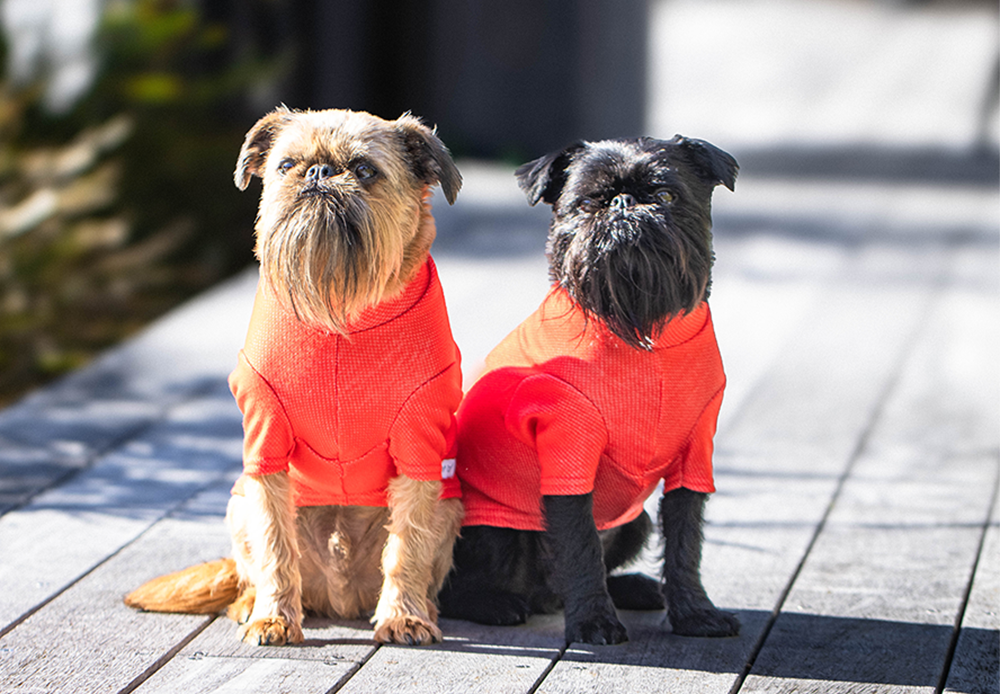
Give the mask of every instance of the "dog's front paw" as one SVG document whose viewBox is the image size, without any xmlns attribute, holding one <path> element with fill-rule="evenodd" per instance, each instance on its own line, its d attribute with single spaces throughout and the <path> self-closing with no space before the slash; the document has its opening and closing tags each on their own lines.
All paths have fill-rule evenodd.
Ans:
<svg viewBox="0 0 1000 694">
<path fill-rule="evenodd" d="M 412 615 L 400 615 L 377 621 L 375 628 L 374 639 L 380 643 L 393 643 L 405 645 L 423 645 L 442 641 L 442 631 L 433 623 Z"/>
<path fill-rule="evenodd" d="M 252 645 L 277 646 L 294 643 L 301 643 L 304 638 L 300 625 L 288 622 L 283 617 L 277 616 L 252 621 L 241 627 L 240 634 L 243 641 Z"/>
<path fill-rule="evenodd" d="M 706 608 L 691 611 L 681 615 L 670 614 L 669 617 L 673 632 L 678 635 L 700 637 L 729 637 L 738 635 L 740 630 L 740 621 L 735 614 L 712 608 Z"/>
<path fill-rule="evenodd" d="M 567 622 L 565 630 L 565 639 L 567 643 L 579 642 L 594 645 L 613 645 L 628 642 L 627 631 L 614 614 L 606 614 L 576 622 Z"/>
</svg>

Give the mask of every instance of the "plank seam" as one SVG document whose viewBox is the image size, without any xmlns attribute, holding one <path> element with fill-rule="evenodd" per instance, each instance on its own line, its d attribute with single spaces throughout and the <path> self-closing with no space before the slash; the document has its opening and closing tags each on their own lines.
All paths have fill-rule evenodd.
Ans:
<svg viewBox="0 0 1000 694">
<path fill-rule="evenodd" d="M 909 338 L 902 343 L 907 346 L 898 362 L 895 369 L 876 400 L 868 424 L 862 431 L 832 494 L 825 510 L 813 533 L 800 560 L 779 596 L 777 601 L 760 636 L 749 654 L 747 662 L 730 689 L 729 694 L 738 694 L 754 666 L 782 610 L 784 605 L 818 540 L 825 528 L 834 508 L 842 493 L 847 481 L 866 448 L 883 415 L 891 395 L 895 391 L 905 372 L 905 367 L 912 358 L 919 340 L 928 328 L 927 321 L 917 321 L 917 325 L 913 329 Z M 938 301 L 938 295 L 931 295 L 925 300 L 922 314 L 927 315 L 932 305 Z"/>
<path fill-rule="evenodd" d="M 993 522 L 993 515 L 1000 489 L 1000 457 L 998 457 L 993 490 L 987 512 L 986 518 L 982 526 L 978 546 L 967 583 L 964 590 L 961 603 L 957 612 L 953 630 L 939 681 L 935 689 L 935 694 L 941 694 L 947 686 L 947 682 L 956 652 L 964 618 L 971 595 L 975 578 L 985 545 L 987 533 Z"/>
<path fill-rule="evenodd" d="M 118 555 L 127 548 L 134 544 L 146 535 L 163 520 L 171 517 L 194 498 L 224 478 L 229 472 L 222 471 L 213 476 L 210 481 L 195 490 L 187 497 L 179 501 L 150 522 L 147 527 L 107 556 L 51 594 L 0 629 L 0 640 L 45 607 Z"/>
<path fill-rule="evenodd" d="M 118 692 L 120 694 L 130 694 L 151 677 L 165 665 L 185 647 L 189 644 L 218 619 L 218 615 L 214 615 L 209 618 L 201 625 L 197 628 L 193 630 L 183 639 L 159 658 L 142 673 L 131 681 L 131 682 Z"/>
<path fill-rule="evenodd" d="M 564 655 L 570 644 L 564 644 L 553 659 L 550 662 L 539 676 L 526 694 L 535 694 L 544 681 Z"/>
<path fill-rule="evenodd" d="M 39 496 L 68 482 L 80 474 L 93 468 L 97 461 L 109 454 L 117 448 L 139 437 L 158 422 L 162 420 L 169 411 L 169 407 L 165 407 L 156 416 L 129 429 L 100 449 L 95 451 L 84 458 L 84 462 L 78 467 L 71 467 L 50 481 L 27 493 L 19 500 L 0 512 L 0 516 L 17 511 L 27 506 Z"/>
<path fill-rule="evenodd" d="M 337 684 L 325 693 L 327 694 L 335 694 L 343 688 L 380 649 L 382 644 L 376 643 L 369 653 L 354 665 Z"/>
<path fill-rule="evenodd" d="M 93 468 L 99 460 L 115 450 L 140 437 L 146 432 L 167 418 L 172 411 L 193 401 L 211 392 L 216 383 L 207 382 L 194 387 L 189 391 L 166 404 L 162 405 L 154 416 L 127 429 L 101 447 L 83 458 L 83 463 L 78 467 L 72 467 L 36 489 L 27 493 L 18 501 L 0 511 L 0 517 L 9 513 L 17 511 L 27 506 L 39 496 L 70 481 L 75 477 Z"/>
</svg>

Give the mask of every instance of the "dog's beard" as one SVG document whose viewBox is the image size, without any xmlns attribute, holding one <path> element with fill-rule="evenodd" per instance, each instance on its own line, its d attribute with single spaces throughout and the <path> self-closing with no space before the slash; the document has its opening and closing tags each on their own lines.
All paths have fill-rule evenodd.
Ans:
<svg viewBox="0 0 1000 694">
<path fill-rule="evenodd" d="M 263 272 L 279 297 L 286 297 L 298 317 L 305 322 L 339 332 L 364 309 L 381 301 L 387 284 L 400 272 L 402 244 L 398 234 L 380 234 L 379 228 L 394 228 L 398 220 L 379 220 L 377 212 L 360 197 L 327 192 L 301 195 L 259 234 L 257 252 Z"/>
<path fill-rule="evenodd" d="M 669 227 L 659 218 L 640 209 L 625 212 L 607 211 L 595 214 L 579 214 L 564 220 L 554 220 L 548 247 L 551 279 L 565 289 L 573 300 L 591 317 L 598 319 L 612 332 L 632 347 L 650 350 L 658 334 L 670 319 L 694 309 L 708 296 L 713 257 L 709 232 L 698 238 L 680 228 Z"/>
</svg>

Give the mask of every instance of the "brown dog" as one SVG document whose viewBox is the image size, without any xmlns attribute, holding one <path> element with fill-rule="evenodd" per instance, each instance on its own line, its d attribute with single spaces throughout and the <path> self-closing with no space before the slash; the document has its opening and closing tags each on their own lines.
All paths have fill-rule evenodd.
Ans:
<svg viewBox="0 0 1000 694">
<path fill-rule="evenodd" d="M 428 201 L 430 185 L 440 184 L 449 203 L 454 201 L 462 179 L 444 145 L 430 129 L 408 114 L 392 122 L 352 111 L 297 112 L 282 108 L 262 118 L 247 134 L 235 173 L 236 186 L 244 190 L 254 174 L 264 180 L 256 228 L 261 277 L 246 344 L 229 382 L 244 415 L 244 470 L 226 512 L 236 559 L 212 562 L 153 580 L 126 597 L 127 605 L 153 611 L 215 613 L 228 605 L 245 641 L 265 645 L 301 642 L 303 609 L 333 617 L 356 618 L 374 611 L 375 640 L 418 645 L 441 640 L 434 599 L 451 565 L 452 546 L 463 514 L 453 467 L 454 413 L 461 397 L 461 371 L 434 265 L 428 254 L 436 232 Z"/>
</svg>

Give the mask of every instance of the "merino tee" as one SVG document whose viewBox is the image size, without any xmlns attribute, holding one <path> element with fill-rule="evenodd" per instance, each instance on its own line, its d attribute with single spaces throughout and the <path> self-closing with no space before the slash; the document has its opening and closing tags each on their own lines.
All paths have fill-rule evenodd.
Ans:
<svg viewBox="0 0 1000 694">
<path fill-rule="evenodd" d="M 244 473 L 260 475 L 289 471 L 296 505 L 352 505 L 387 506 L 387 482 L 400 473 L 417 480 L 444 480 L 442 498 L 460 496 L 460 488 L 454 477 L 455 413 L 462 395 L 459 351 L 452 337 L 442 291 L 434 262 L 429 258 L 400 294 L 364 311 L 343 335 L 305 325 L 289 307 L 278 301 L 264 279 L 259 283 L 246 343 L 228 383 L 244 416 Z"/>
<path fill-rule="evenodd" d="M 539 308 L 487 356 L 486 370 L 467 394 L 458 413 L 459 432 L 457 466 L 466 512 L 464 523 L 542 531 L 541 495 L 577 495 L 593 492 L 595 523 L 600 530 L 630 522 L 641 513 L 643 502 L 663 479 L 665 492 L 682 486 L 698 492 L 714 492 L 712 469 L 713 438 L 726 381 L 707 303 L 670 321 L 657 336 L 652 351 L 632 348 L 572 302 L 564 290 L 554 287 Z"/>
</svg>

